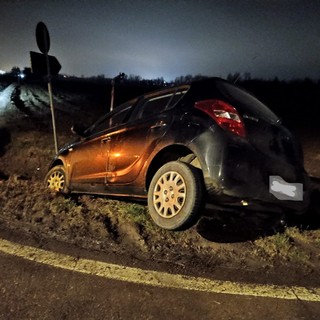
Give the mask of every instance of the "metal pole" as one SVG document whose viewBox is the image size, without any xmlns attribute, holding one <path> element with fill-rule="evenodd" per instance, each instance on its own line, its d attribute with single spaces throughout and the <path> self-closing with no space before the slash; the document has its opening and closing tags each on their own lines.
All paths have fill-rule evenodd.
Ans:
<svg viewBox="0 0 320 320">
<path fill-rule="evenodd" d="M 56 155 L 58 152 L 58 145 L 56 131 L 55 118 L 53 100 L 52 90 L 51 81 L 51 75 L 50 70 L 49 59 L 48 54 L 45 54 L 46 58 L 48 75 L 48 89 L 50 105 L 51 112 L 52 118 L 53 134 L 54 138 L 55 150 Z"/>
<path fill-rule="evenodd" d="M 50 102 L 50 106 L 52 118 L 53 133 L 54 137 L 55 149 L 56 155 L 58 152 L 58 147 L 56 131 L 55 120 L 54 108 L 53 104 L 52 89 L 51 82 L 49 79 L 48 86 L 49 98 Z"/>
<path fill-rule="evenodd" d="M 114 99 L 114 87 L 115 81 L 113 78 L 111 81 L 111 96 L 110 109 L 110 113 L 113 109 Z"/>
</svg>

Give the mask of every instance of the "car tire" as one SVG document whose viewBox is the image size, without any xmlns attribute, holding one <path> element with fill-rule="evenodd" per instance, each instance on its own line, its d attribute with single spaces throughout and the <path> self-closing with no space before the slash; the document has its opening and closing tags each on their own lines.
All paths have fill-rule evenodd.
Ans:
<svg viewBox="0 0 320 320">
<path fill-rule="evenodd" d="M 56 192 L 66 194 L 68 193 L 68 190 L 66 182 L 66 175 L 64 167 L 62 165 L 58 165 L 49 170 L 45 178 L 45 183 L 46 187 Z"/>
<path fill-rule="evenodd" d="M 172 161 L 162 166 L 155 174 L 150 184 L 148 192 L 148 206 L 149 212 L 154 222 L 160 227 L 169 230 L 184 230 L 191 226 L 196 222 L 203 203 L 203 180 L 200 170 L 186 163 L 179 161 Z"/>
</svg>

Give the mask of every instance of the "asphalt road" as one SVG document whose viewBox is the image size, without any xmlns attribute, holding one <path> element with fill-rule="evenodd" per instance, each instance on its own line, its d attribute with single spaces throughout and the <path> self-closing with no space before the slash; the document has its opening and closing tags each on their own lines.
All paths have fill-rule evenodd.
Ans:
<svg viewBox="0 0 320 320">
<path fill-rule="evenodd" d="M 297 299 L 291 300 L 219 293 L 204 292 L 164 287 L 161 288 L 143 284 L 135 284 L 130 282 L 114 280 L 99 276 L 85 274 L 75 271 L 57 268 L 50 265 L 24 259 L 14 254 L 8 254 L 0 251 L 0 319 L 160 319 L 296 319 L 319 319 L 320 313 L 320 303 L 304 301 Z M 37 250 L 33 253 L 28 253 L 30 259 L 37 259 Z M 74 251 L 75 262 L 79 257 L 76 247 Z M 53 253 L 54 245 L 48 245 L 51 249 L 47 254 Z M 63 244 L 60 244 L 59 251 L 64 251 Z M 94 257 L 92 251 L 89 256 Z M 70 253 L 70 247 L 66 248 Z"/>
</svg>

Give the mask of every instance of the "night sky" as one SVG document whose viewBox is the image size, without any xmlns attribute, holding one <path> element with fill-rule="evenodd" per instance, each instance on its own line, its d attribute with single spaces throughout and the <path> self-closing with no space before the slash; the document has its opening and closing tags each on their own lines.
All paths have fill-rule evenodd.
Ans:
<svg viewBox="0 0 320 320">
<path fill-rule="evenodd" d="M 30 66 L 29 51 L 38 51 L 35 36 L 35 29 L 38 22 L 42 21 L 47 25 L 51 39 L 51 46 L 49 54 L 56 56 L 62 65 L 61 73 L 79 76 L 93 76 L 103 74 L 107 77 L 113 77 L 120 72 L 137 75 L 147 78 L 163 77 L 167 82 L 180 75 L 195 74 L 226 77 L 230 72 L 251 73 L 252 77 L 289 79 L 310 77 L 316 79 L 320 79 L 320 0 L 211 0 L 179 0 L 145 1 L 141 0 L 67 1 L 34 1 L 0 0 L 0 70 L 9 71 L 14 65 L 22 68 Z"/>
</svg>

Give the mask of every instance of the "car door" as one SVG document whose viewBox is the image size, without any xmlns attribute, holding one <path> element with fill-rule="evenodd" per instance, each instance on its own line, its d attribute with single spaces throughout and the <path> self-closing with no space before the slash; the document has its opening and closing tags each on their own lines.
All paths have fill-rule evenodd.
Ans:
<svg viewBox="0 0 320 320">
<path fill-rule="evenodd" d="M 92 137 L 83 142 L 77 146 L 73 148 L 69 149 L 71 160 L 73 164 L 71 174 L 71 184 L 75 187 L 76 184 L 94 183 L 103 183 L 105 179 L 105 175 L 108 155 L 109 149 L 109 143 L 107 137 L 96 136 L 98 137 Z"/>
<path fill-rule="evenodd" d="M 106 174 L 108 166 L 108 158 L 111 148 L 111 142 L 115 132 L 117 132 L 117 128 L 122 122 L 131 110 L 132 103 L 128 103 L 119 107 L 111 113 L 97 121 L 92 127 L 88 129 L 88 137 L 85 137 L 82 142 L 77 145 L 73 148 L 69 149 L 71 159 L 70 163 L 72 163 L 71 178 L 71 182 L 75 189 L 80 189 L 86 191 L 86 185 L 99 185 L 104 186 L 106 182 Z"/>
<path fill-rule="evenodd" d="M 172 120 L 170 113 L 166 112 L 166 108 L 174 93 L 171 92 L 159 95 L 152 95 L 141 100 L 137 106 L 130 121 L 124 126 L 112 137 L 108 162 L 107 183 L 108 185 L 116 184 L 120 185 L 124 184 L 128 184 L 134 181 L 140 172 L 146 160 L 161 138 L 167 131 Z"/>
</svg>

